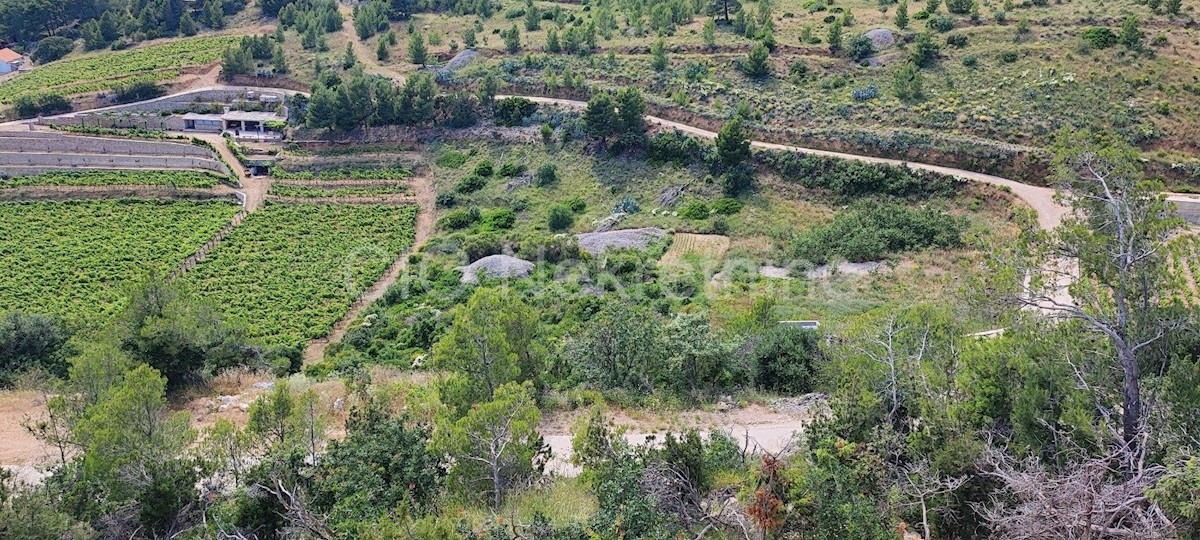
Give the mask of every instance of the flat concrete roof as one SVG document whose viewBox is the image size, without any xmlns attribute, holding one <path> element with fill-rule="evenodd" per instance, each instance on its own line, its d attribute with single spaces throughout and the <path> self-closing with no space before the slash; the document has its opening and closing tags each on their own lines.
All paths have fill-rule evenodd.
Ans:
<svg viewBox="0 0 1200 540">
<path fill-rule="evenodd" d="M 286 119 L 273 112 L 247 111 L 230 111 L 220 115 L 220 118 L 229 121 L 255 121 L 259 122 L 276 121 L 282 121 Z"/>
<path fill-rule="evenodd" d="M 211 114 L 187 113 L 183 115 L 183 119 L 188 120 L 198 120 L 219 121 L 222 119 L 221 115 Z"/>
</svg>

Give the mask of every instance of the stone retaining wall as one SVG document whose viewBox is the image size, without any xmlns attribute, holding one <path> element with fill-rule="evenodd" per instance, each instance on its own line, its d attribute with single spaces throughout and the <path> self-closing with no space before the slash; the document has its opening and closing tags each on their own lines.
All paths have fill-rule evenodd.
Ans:
<svg viewBox="0 0 1200 540">
<path fill-rule="evenodd" d="M 0 152 L 33 152 L 75 154 L 92 154 L 158 156 L 186 156 L 213 159 L 213 154 L 209 149 L 187 143 L 169 142 L 62 135 L 58 137 L 0 137 Z"/>
<path fill-rule="evenodd" d="M 214 159 L 180 156 L 105 155 L 97 154 L 47 154 L 0 152 L 0 173 L 9 172 L 9 168 L 16 170 L 25 170 L 33 168 L 76 169 L 100 168 L 107 169 L 182 169 L 209 170 L 226 176 L 230 173 L 225 165 Z"/>
</svg>

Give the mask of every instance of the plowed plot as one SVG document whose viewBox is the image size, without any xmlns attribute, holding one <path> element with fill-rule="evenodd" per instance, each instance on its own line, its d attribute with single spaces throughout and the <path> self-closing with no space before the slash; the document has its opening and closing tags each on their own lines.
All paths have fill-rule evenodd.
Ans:
<svg viewBox="0 0 1200 540">
<path fill-rule="evenodd" d="M 686 256 L 693 256 L 706 259 L 721 259 L 730 246 L 730 241 L 728 237 L 719 235 L 707 235 L 687 233 L 676 233 L 670 247 L 659 262 L 663 264 L 669 264 L 681 261 Z"/>
<path fill-rule="evenodd" d="M 0 313 L 14 310 L 55 315 L 76 322 L 90 322 L 110 316 L 123 306 L 123 285 L 143 278 L 153 270 L 163 276 L 212 237 L 240 208 L 228 202 L 176 202 L 128 200 L 0 203 L 0 280 Z"/>
<path fill-rule="evenodd" d="M 227 315 L 245 323 L 252 337 L 272 345 L 300 346 L 307 340 L 323 336 L 346 311 L 361 292 L 381 276 L 389 265 L 409 247 L 413 239 L 416 205 L 338 205 L 269 203 L 265 209 L 251 214 L 223 240 L 221 244 L 183 278 L 221 307 Z"/>
</svg>

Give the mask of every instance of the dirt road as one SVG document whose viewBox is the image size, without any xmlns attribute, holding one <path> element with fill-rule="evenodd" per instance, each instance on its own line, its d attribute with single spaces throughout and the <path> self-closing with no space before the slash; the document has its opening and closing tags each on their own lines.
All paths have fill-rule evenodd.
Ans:
<svg viewBox="0 0 1200 540">
<path fill-rule="evenodd" d="M 1054 189 L 1029 185 L 993 175 L 942 166 L 891 159 L 829 151 L 758 141 L 750 141 L 753 147 L 795 152 L 873 163 L 879 163 L 902 166 L 939 173 L 1007 188 L 1036 211 L 1040 227 L 1047 229 L 1057 226 L 1070 210 L 1054 201 Z M 685 133 L 708 139 L 716 139 L 717 133 L 689 125 L 653 116 L 645 117 L 650 123 L 678 130 Z M 566 108 L 585 109 L 588 103 L 581 101 L 553 98 L 522 96 L 497 96 L 497 98 L 512 97 L 523 97 L 537 103 L 553 105 Z"/>
</svg>

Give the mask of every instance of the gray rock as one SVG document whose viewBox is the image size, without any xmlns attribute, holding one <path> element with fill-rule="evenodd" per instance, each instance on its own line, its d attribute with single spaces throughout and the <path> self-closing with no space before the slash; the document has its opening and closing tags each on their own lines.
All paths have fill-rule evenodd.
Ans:
<svg viewBox="0 0 1200 540">
<path fill-rule="evenodd" d="M 882 28 L 879 28 L 868 31 L 863 35 L 872 41 L 876 50 L 880 50 L 892 47 L 896 42 L 896 38 L 893 32 L 890 30 Z"/>
<path fill-rule="evenodd" d="M 593 255 L 602 254 L 612 249 L 627 248 L 643 249 L 651 244 L 660 240 L 666 236 L 666 232 L 662 229 L 649 227 L 651 228 L 627 229 L 603 232 L 585 233 L 576 235 L 581 249 Z"/>
<path fill-rule="evenodd" d="M 265 381 L 261 382 L 253 383 L 252 388 L 262 390 L 268 390 L 274 387 L 275 383 L 274 381 Z"/>
<path fill-rule="evenodd" d="M 535 267 L 534 263 L 506 255 L 493 255 L 479 259 L 469 265 L 459 268 L 463 272 L 461 283 L 474 283 L 478 281 L 478 276 L 481 271 L 486 278 L 517 278 L 529 276 Z"/>
</svg>

